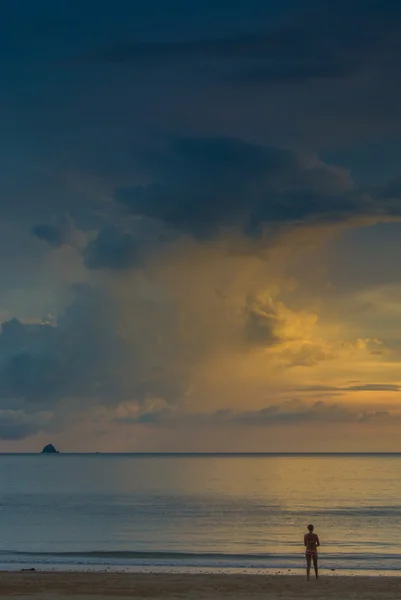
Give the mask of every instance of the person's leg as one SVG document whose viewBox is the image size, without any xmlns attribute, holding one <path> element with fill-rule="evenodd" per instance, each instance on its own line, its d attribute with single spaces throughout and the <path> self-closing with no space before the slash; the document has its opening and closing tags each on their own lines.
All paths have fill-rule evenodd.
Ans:
<svg viewBox="0 0 401 600">
<path fill-rule="evenodd" d="M 315 574 L 316 580 L 318 577 L 318 558 L 317 554 L 314 554 L 313 557 L 313 562 Z"/>
<path fill-rule="evenodd" d="M 311 561 L 311 557 L 310 554 L 306 554 L 306 568 L 307 580 L 311 579 L 310 578 Z"/>
</svg>

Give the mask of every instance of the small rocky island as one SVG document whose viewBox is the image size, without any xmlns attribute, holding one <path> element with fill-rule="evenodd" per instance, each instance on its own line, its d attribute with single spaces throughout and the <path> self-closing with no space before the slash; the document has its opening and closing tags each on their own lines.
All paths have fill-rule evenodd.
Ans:
<svg viewBox="0 0 401 600">
<path fill-rule="evenodd" d="M 60 452 L 51 444 L 47 444 L 43 449 L 41 453 L 44 454 L 57 454 Z"/>
</svg>

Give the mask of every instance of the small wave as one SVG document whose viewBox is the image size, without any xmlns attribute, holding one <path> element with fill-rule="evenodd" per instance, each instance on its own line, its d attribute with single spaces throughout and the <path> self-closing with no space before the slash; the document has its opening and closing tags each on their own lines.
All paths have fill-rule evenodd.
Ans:
<svg viewBox="0 0 401 600">
<path fill-rule="evenodd" d="M 161 551 L 100 551 L 96 550 L 92 551 L 57 551 L 53 552 L 45 551 L 16 551 L 0 550 L 0 555 L 16 556 L 49 557 L 79 558 L 128 559 L 155 559 L 159 560 L 168 559 L 182 560 L 207 559 L 213 559 L 217 560 L 221 559 L 242 560 L 265 560 L 276 555 L 258 553 L 250 554 L 237 554 L 216 552 L 196 553 Z"/>
<path fill-rule="evenodd" d="M 209 560 L 220 561 L 244 561 L 248 562 L 278 560 L 298 560 L 303 556 L 303 552 L 275 554 L 267 553 L 256 553 L 248 554 L 244 553 L 200 552 L 146 551 L 131 551 L 111 550 L 101 551 L 97 550 L 89 551 L 84 550 L 70 551 L 32 551 L 0 550 L 0 562 L 2 557 L 49 557 L 71 559 L 75 558 L 129 560 L 154 560 L 161 561 L 165 560 L 190 561 L 196 560 L 201 561 Z M 321 554 L 324 560 L 350 560 L 367 561 L 378 559 L 382 561 L 391 560 L 401 560 L 401 554 L 395 553 L 365 552 L 346 552 L 332 553 Z"/>
</svg>

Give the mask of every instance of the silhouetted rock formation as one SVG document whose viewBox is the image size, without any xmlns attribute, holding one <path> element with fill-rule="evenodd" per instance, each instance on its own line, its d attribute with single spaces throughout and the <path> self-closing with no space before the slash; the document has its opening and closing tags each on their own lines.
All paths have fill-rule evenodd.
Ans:
<svg viewBox="0 0 401 600">
<path fill-rule="evenodd" d="M 49 453 L 53 454 L 55 453 L 59 453 L 59 452 L 52 444 L 48 444 L 43 448 L 42 453 Z"/>
</svg>

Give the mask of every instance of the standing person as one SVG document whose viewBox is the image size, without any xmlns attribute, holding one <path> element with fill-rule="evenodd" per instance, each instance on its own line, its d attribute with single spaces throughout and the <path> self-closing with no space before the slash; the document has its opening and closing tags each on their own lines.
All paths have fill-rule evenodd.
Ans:
<svg viewBox="0 0 401 600">
<path fill-rule="evenodd" d="M 311 524 L 307 526 L 308 531 L 309 532 L 305 534 L 304 539 L 306 562 L 306 567 L 307 579 L 309 582 L 310 576 L 311 561 L 313 560 L 313 564 L 315 573 L 316 580 L 318 577 L 318 556 L 317 549 L 320 545 L 319 537 L 314 531 L 314 526 Z"/>
</svg>

